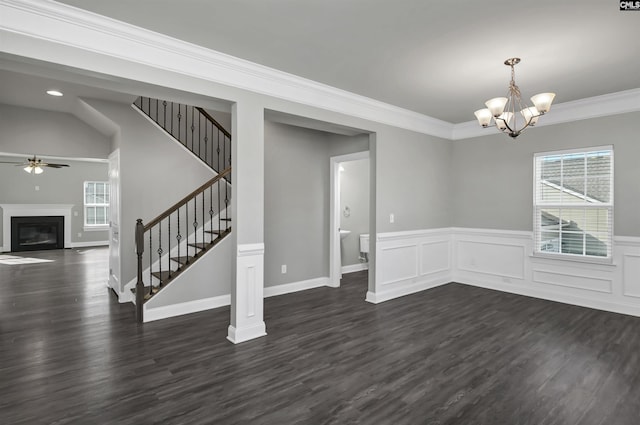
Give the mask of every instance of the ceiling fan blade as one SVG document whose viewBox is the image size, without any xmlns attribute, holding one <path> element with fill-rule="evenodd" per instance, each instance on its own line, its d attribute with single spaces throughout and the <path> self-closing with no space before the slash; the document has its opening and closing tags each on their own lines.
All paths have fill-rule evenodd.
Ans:
<svg viewBox="0 0 640 425">
<path fill-rule="evenodd" d="M 41 163 L 40 166 L 44 166 L 48 167 L 55 168 L 69 167 L 69 165 L 65 164 L 45 163 Z"/>
</svg>

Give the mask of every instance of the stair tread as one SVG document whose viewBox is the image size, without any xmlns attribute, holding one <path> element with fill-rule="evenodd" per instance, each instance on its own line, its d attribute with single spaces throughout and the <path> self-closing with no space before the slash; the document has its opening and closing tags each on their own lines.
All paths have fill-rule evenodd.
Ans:
<svg viewBox="0 0 640 425">
<path fill-rule="evenodd" d="M 181 256 L 177 257 L 171 257 L 171 260 L 179 263 L 183 265 L 190 261 L 195 257 L 193 256 Z"/>
<path fill-rule="evenodd" d="M 172 271 L 167 270 L 163 270 L 165 271 L 157 272 L 152 272 L 151 275 L 155 277 L 161 281 L 162 282 L 163 282 L 169 278 L 175 271 L 171 270 Z"/>
<path fill-rule="evenodd" d="M 204 249 L 210 245 L 210 243 L 196 242 L 198 243 L 189 243 L 188 246 L 195 247 L 199 249 Z"/>
<path fill-rule="evenodd" d="M 230 218 L 222 218 L 219 220 L 224 221 L 232 221 L 232 219 Z"/>
<path fill-rule="evenodd" d="M 225 234 L 231 231 L 231 227 L 227 227 L 229 228 L 218 230 L 205 230 L 205 233 L 214 234 L 218 235 Z"/>
</svg>

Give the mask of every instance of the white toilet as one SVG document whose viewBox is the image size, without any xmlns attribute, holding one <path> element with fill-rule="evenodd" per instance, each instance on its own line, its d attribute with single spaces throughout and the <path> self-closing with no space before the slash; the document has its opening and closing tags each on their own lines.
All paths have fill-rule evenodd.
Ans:
<svg viewBox="0 0 640 425">
<path fill-rule="evenodd" d="M 369 246 L 369 234 L 361 234 L 359 238 L 360 242 L 360 260 L 364 262 L 368 262 Z"/>
</svg>

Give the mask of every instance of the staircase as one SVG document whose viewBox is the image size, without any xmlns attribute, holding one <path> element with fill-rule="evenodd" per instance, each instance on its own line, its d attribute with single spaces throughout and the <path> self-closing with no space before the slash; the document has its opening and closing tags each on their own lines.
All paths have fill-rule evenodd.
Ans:
<svg viewBox="0 0 640 425">
<path fill-rule="evenodd" d="M 231 233 L 230 197 L 231 193 L 231 135 L 211 115 L 201 108 L 162 100 L 140 97 L 133 103 L 139 110 L 212 170 L 213 177 L 155 218 L 145 224 L 142 219 L 137 219 L 135 235 L 137 262 L 137 281 L 134 289 L 137 321 L 142 324 L 144 311 L 143 305 Z"/>
</svg>

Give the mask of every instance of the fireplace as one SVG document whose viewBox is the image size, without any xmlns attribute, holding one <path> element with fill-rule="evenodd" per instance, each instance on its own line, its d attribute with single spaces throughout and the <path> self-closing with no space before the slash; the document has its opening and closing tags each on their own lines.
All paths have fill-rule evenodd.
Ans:
<svg viewBox="0 0 640 425">
<path fill-rule="evenodd" d="M 11 252 L 40 250 L 53 249 L 60 249 L 64 248 L 64 216 L 15 216 L 11 218 Z"/>
</svg>

